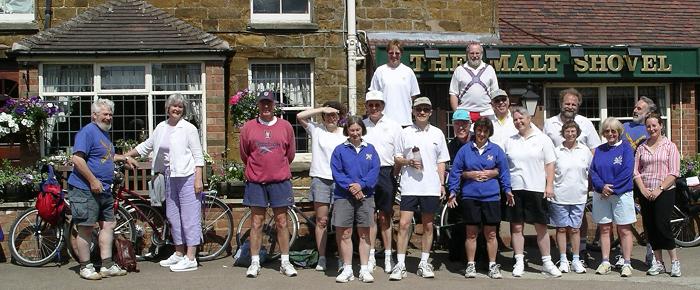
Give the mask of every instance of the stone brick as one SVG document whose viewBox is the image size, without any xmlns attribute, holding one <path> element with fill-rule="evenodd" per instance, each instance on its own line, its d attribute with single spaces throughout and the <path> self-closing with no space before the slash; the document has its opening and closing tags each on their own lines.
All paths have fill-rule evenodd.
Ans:
<svg viewBox="0 0 700 290">
<path fill-rule="evenodd" d="M 388 26 L 386 21 L 382 20 L 380 21 L 376 21 L 372 22 L 372 28 L 370 29 L 377 30 L 387 30 L 387 28 Z M 392 30 L 394 29 L 392 26 Z"/>
<path fill-rule="evenodd" d="M 394 8 L 389 10 L 390 12 L 390 17 L 396 19 L 400 19 L 409 20 L 422 18 L 423 14 L 422 16 L 424 10 L 418 8 L 418 9 L 395 8 Z"/>
<path fill-rule="evenodd" d="M 347 60 L 344 55 L 337 55 L 336 57 L 332 57 L 328 59 L 327 64 L 327 69 L 338 70 L 347 68 Z"/>
<path fill-rule="evenodd" d="M 297 46 L 301 46 L 303 41 L 301 35 L 267 35 L 265 41 L 266 46 L 273 47 L 280 47 Z"/>
<path fill-rule="evenodd" d="M 363 0 L 359 3 L 361 3 L 361 6 L 366 7 L 387 7 L 383 5 L 382 4 L 380 0 Z M 391 2 L 391 0 L 388 1 Z"/>
<path fill-rule="evenodd" d="M 178 4 L 183 0 L 148 0 L 148 2 L 152 4 L 154 7 L 163 8 L 174 8 L 178 6 Z"/>
<path fill-rule="evenodd" d="M 385 19 L 389 17 L 390 15 L 390 10 L 385 8 L 374 8 L 372 9 L 368 9 L 366 13 L 367 17 L 367 19 Z"/>
<path fill-rule="evenodd" d="M 226 19 L 240 19 L 242 15 L 241 14 L 237 9 L 231 9 L 224 7 L 222 8 L 211 8 L 207 9 L 207 18 L 210 19 L 215 19 L 219 20 Z"/>
<path fill-rule="evenodd" d="M 393 30 L 406 31 L 407 31 L 411 30 L 412 26 L 410 20 L 406 20 L 400 19 L 402 20 L 386 20 L 386 26 Z"/>
<path fill-rule="evenodd" d="M 176 17 L 184 19 L 205 19 L 207 15 L 207 9 L 201 8 L 176 8 L 174 16 Z"/>
<path fill-rule="evenodd" d="M 86 0 L 64 0 L 63 3 L 62 7 L 88 7 L 88 1 Z M 46 7 L 44 6 L 46 5 L 42 5 L 43 6 L 42 8 Z M 58 5 L 53 4 L 56 6 Z M 41 10 L 42 12 L 43 10 L 43 9 Z"/>
<path fill-rule="evenodd" d="M 226 7 L 228 1 L 224 0 L 201 0 L 201 2 L 200 2 L 202 7 Z"/>
<path fill-rule="evenodd" d="M 218 30 L 218 20 L 202 20 L 201 24 L 204 31 L 214 31 Z"/>
<path fill-rule="evenodd" d="M 308 46 L 322 46 L 326 44 L 327 42 L 327 34 L 323 33 L 314 33 L 316 34 L 311 34 L 303 35 L 302 37 L 303 41 L 303 45 Z"/>
<path fill-rule="evenodd" d="M 60 8 L 54 8 L 53 11 L 53 18 L 54 18 L 56 22 L 53 23 L 62 23 L 62 22 L 70 19 L 76 16 L 77 10 L 78 9 L 70 7 L 72 8 L 58 7 Z M 61 20 L 60 22 L 57 21 Z"/>
<path fill-rule="evenodd" d="M 448 3 L 455 3 L 454 5 L 458 5 L 460 4 L 455 4 L 461 2 L 459 1 L 427 1 L 427 8 L 434 9 L 438 9 L 440 10 L 445 9 L 448 7 Z"/>
<path fill-rule="evenodd" d="M 265 40 L 266 40 L 264 35 L 252 34 L 238 34 L 235 39 L 235 43 L 236 47 L 240 46 L 255 47 L 261 47 L 265 45 Z"/>
</svg>

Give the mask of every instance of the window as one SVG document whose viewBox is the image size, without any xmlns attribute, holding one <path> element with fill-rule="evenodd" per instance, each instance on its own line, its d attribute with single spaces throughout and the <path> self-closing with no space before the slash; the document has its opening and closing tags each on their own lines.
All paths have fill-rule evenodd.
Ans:
<svg viewBox="0 0 700 290">
<path fill-rule="evenodd" d="M 654 101 L 657 106 L 657 110 L 665 121 L 666 135 L 670 137 L 670 121 L 668 117 L 670 113 L 669 105 L 670 99 L 670 92 L 669 85 L 665 84 L 595 84 L 593 85 L 573 85 L 583 96 L 583 101 L 579 109 L 579 114 L 588 117 L 593 123 L 597 130 L 599 128 L 599 124 L 608 117 L 614 117 L 623 122 L 632 121 L 632 111 L 639 97 L 644 96 L 648 97 Z M 560 110 L 559 97 L 559 91 L 573 86 L 558 85 L 547 85 L 545 91 L 545 114 L 546 118 L 559 114 Z"/>
<path fill-rule="evenodd" d="M 277 93 L 279 105 L 283 112 L 282 117 L 290 122 L 294 128 L 298 153 L 308 153 L 310 149 L 309 137 L 301 125 L 297 123 L 296 116 L 297 113 L 313 106 L 313 78 L 311 61 L 291 61 L 283 63 L 275 62 L 255 61 L 250 66 L 250 89 L 257 92 L 265 90 L 271 90 Z"/>
<path fill-rule="evenodd" d="M 0 0 L 0 22 L 31 22 L 35 20 L 34 15 L 35 7 L 34 0 Z"/>
<path fill-rule="evenodd" d="M 164 106 L 167 99 L 172 93 L 182 93 L 188 101 L 189 109 L 185 118 L 199 128 L 201 135 L 205 136 L 202 111 L 202 103 L 204 89 L 201 84 L 203 84 L 202 63 L 148 63 L 132 65 L 98 64 L 42 64 L 40 74 L 40 95 L 46 100 L 57 103 L 63 110 L 64 116 L 54 118 L 48 122 L 44 136 L 44 152 L 50 154 L 70 148 L 73 144 L 75 134 L 83 126 L 91 121 L 91 103 L 97 98 L 111 99 L 115 104 L 112 128 L 110 132 L 113 142 L 120 139 L 145 140 L 158 123 L 166 119 Z"/>
<path fill-rule="evenodd" d="M 275 23 L 279 22 L 286 23 L 290 23 L 294 22 L 301 23 L 311 23 L 310 10 L 310 0 L 251 0 L 251 23 Z"/>
</svg>

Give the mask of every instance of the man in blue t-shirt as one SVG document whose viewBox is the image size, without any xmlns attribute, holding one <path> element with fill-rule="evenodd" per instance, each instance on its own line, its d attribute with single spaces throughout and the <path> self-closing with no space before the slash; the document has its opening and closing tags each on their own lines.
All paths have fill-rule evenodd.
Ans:
<svg viewBox="0 0 700 290">
<path fill-rule="evenodd" d="M 644 96 L 640 96 L 633 110 L 633 120 L 624 124 L 623 125 L 623 134 L 621 137 L 622 140 L 629 143 L 635 149 L 648 138 L 648 134 L 644 122 L 647 116 L 652 112 L 656 112 L 656 106 L 653 100 Z"/>
<path fill-rule="evenodd" d="M 133 165 L 133 160 L 121 155 L 114 155 L 114 147 L 107 132 L 111 129 L 114 104 L 111 100 L 103 99 L 98 99 L 91 105 L 91 123 L 82 127 L 75 137 L 72 160 L 74 167 L 73 171 L 68 180 L 69 187 L 68 198 L 70 202 L 73 222 L 77 225 L 78 233 L 75 243 L 76 250 L 80 266 L 79 274 L 82 278 L 90 280 L 98 280 L 104 277 L 122 276 L 127 273 L 112 261 L 112 252 L 113 234 L 115 226 L 115 221 L 113 205 L 114 201 L 110 190 L 114 174 L 114 161 L 126 161 Z M 101 229 L 98 236 L 101 260 L 101 267 L 98 273 L 90 260 L 90 247 L 94 225 L 98 222 Z"/>
</svg>

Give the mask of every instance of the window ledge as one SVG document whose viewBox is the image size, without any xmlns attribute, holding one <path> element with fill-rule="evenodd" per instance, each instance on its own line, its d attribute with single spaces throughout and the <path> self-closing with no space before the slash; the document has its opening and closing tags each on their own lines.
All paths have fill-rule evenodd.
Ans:
<svg viewBox="0 0 700 290">
<path fill-rule="evenodd" d="M 315 31 L 319 29 L 318 24 L 314 23 L 293 23 L 277 22 L 275 23 L 249 23 L 247 27 L 248 30 L 255 31 L 278 30 L 286 30 L 309 31 Z"/>
<path fill-rule="evenodd" d="M 0 22 L 0 32 L 7 31 L 30 31 L 35 32 L 39 30 L 38 23 L 34 22 L 26 22 L 10 23 Z"/>
</svg>

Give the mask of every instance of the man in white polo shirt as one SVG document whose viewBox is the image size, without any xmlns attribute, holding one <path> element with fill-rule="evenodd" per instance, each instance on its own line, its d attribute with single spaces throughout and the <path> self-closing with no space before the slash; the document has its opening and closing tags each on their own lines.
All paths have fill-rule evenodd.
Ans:
<svg viewBox="0 0 700 290">
<path fill-rule="evenodd" d="M 582 94 L 573 88 L 560 91 L 560 99 L 561 111 L 558 115 L 548 118 L 544 123 L 544 132 L 552 141 L 555 147 L 560 146 L 564 140 L 560 133 L 562 126 L 566 121 L 573 120 L 580 126 L 581 133 L 577 140 L 592 150 L 593 150 L 602 143 L 598 132 L 592 123 L 588 118 L 577 114 L 582 101 Z"/>
<path fill-rule="evenodd" d="M 493 111 L 490 104 L 490 92 L 499 89 L 496 73 L 493 67 L 482 61 L 483 48 L 479 42 L 470 42 L 467 47 L 467 62 L 455 69 L 449 86 L 450 103 L 452 110 L 463 109 L 469 112 L 472 122 L 474 122 L 481 116 L 493 115 Z"/>
<path fill-rule="evenodd" d="M 488 139 L 492 142 L 498 145 L 503 149 L 506 140 L 510 137 L 518 133 L 518 131 L 515 127 L 510 109 L 510 101 L 506 92 L 502 89 L 498 89 L 491 92 L 491 104 L 494 114 L 489 116 L 488 116 L 492 123 L 494 130 L 493 135 Z M 541 132 L 535 125 L 531 123 L 531 128 Z"/>
<path fill-rule="evenodd" d="M 402 126 L 409 126 L 412 124 L 411 115 L 411 108 L 412 98 L 420 94 L 420 91 L 416 76 L 411 68 L 401 63 L 401 57 L 403 50 L 400 40 L 392 40 L 387 45 L 388 63 L 376 68 L 370 84 L 369 90 L 381 91 L 384 95 L 385 109 L 384 114 Z"/>
<path fill-rule="evenodd" d="M 382 240 L 384 247 L 384 270 L 387 274 L 391 272 L 392 238 L 391 219 L 393 215 L 393 205 L 394 195 L 396 191 L 396 180 L 393 173 L 395 147 L 397 143 L 402 129 L 400 125 L 382 113 L 385 106 L 382 91 L 370 91 L 366 94 L 365 101 L 365 107 L 367 118 L 363 120 L 367 130 L 367 134 L 362 138 L 368 143 L 372 144 L 375 148 L 379 155 L 381 164 L 380 171 L 374 195 L 375 207 L 378 212 L 377 217 L 377 224 L 370 227 L 370 252 L 368 265 L 371 272 L 376 265 L 375 254 L 375 243 L 377 235 L 377 225 L 382 233 Z"/>
<path fill-rule="evenodd" d="M 401 166 L 401 179 L 400 183 L 401 191 L 400 219 L 399 234 L 397 244 L 397 263 L 390 275 L 390 280 L 400 280 L 406 276 L 405 255 L 408 242 L 408 228 L 415 212 L 420 211 L 422 216 L 423 235 L 421 241 L 422 251 L 417 274 L 425 278 L 434 278 L 432 266 L 428 261 L 433 235 L 433 218 L 435 213 L 440 205 L 440 199 L 445 197 L 445 163 L 450 160 L 448 150 L 443 132 L 437 127 L 430 125 L 429 120 L 432 113 L 432 105 L 430 99 L 424 96 L 414 99 L 413 114 L 415 121 L 413 125 L 402 129 L 398 144 L 395 148 L 395 162 L 397 166 Z"/>
</svg>

